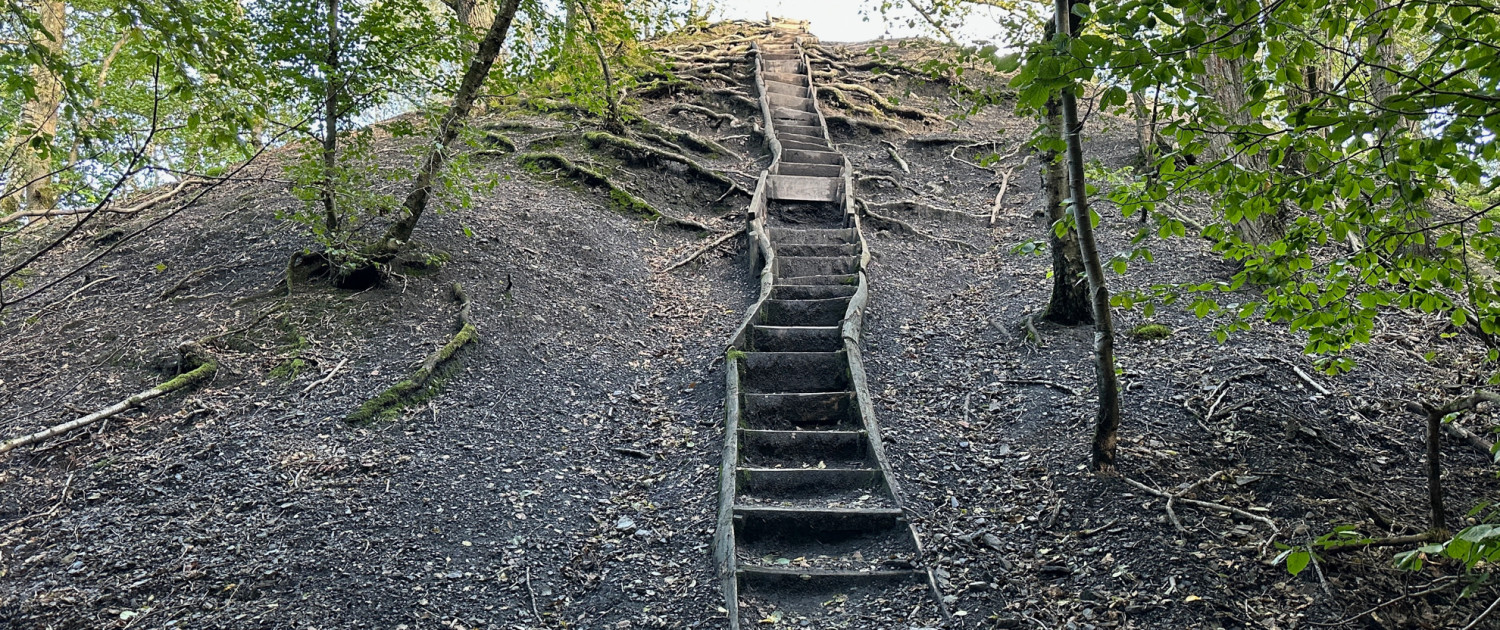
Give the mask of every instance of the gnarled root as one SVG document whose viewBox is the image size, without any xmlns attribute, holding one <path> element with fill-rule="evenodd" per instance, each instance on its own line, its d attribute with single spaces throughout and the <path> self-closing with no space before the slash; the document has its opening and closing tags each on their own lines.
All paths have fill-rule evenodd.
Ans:
<svg viewBox="0 0 1500 630">
<path fill-rule="evenodd" d="M 524 153 L 517 157 L 517 162 L 522 168 L 539 174 L 550 173 L 589 188 L 601 189 L 606 193 L 611 207 L 618 211 L 671 227 L 679 227 L 693 231 L 710 232 L 711 228 L 701 223 L 687 219 L 672 217 L 660 211 L 599 172 L 576 163 L 563 156 L 553 153 Z"/>
<path fill-rule="evenodd" d="M 683 155 L 650 147 L 625 138 L 604 132 L 589 132 L 584 134 L 585 140 L 594 148 L 607 148 L 620 157 L 630 162 L 652 164 L 664 161 L 675 162 L 683 165 L 692 176 L 738 191 L 749 197 L 751 193 L 726 176 L 703 166 L 694 160 Z"/>
<path fill-rule="evenodd" d="M 364 423 L 393 417 L 405 407 L 426 401 L 437 394 L 446 378 L 451 375 L 456 367 L 454 359 L 459 350 L 478 339 L 478 333 L 470 318 L 471 300 L 456 281 L 452 286 L 453 296 L 460 303 L 459 318 L 460 330 L 451 337 L 447 343 L 424 359 L 412 376 L 387 389 L 363 404 L 345 419 L 352 423 Z"/>
</svg>

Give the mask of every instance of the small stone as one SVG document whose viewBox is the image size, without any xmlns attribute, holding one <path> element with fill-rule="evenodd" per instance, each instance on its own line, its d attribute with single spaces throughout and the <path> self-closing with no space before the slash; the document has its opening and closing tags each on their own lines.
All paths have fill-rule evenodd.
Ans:
<svg viewBox="0 0 1500 630">
<path fill-rule="evenodd" d="M 629 516 L 625 516 L 618 519 L 615 527 L 617 530 L 628 531 L 635 529 L 635 522 Z"/>
<path fill-rule="evenodd" d="M 985 533 L 983 536 L 983 540 L 984 544 L 994 550 L 999 551 L 1002 549 L 1002 542 L 998 537 L 991 533 Z"/>
</svg>

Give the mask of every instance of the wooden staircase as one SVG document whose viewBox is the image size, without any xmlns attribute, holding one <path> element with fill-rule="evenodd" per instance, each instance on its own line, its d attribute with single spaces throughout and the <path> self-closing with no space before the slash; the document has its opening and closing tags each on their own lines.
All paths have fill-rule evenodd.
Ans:
<svg viewBox="0 0 1500 630">
<path fill-rule="evenodd" d="M 748 211 L 752 269 L 759 272 L 762 294 L 729 344 L 727 359 L 726 441 L 722 471 L 715 554 L 731 627 L 908 628 L 919 619 L 947 619 L 947 612 L 904 509 L 883 450 L 860 355 L 861 323 L 869 291 L 864 269 L 870 258 L 853 205 L 852 167 L 832 143 L 814 95 L 811 70 L 800 42 L 811 40 L 801 29 L 782 29 L 755 45 L 755 77 L 773 162 L 761 175 Z"/>
</svg>

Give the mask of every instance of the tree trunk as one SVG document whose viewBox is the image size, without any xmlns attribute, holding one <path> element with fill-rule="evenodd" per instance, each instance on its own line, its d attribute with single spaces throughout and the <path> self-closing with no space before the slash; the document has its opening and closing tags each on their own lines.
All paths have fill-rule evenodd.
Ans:
<svg viewBox="0 0 1500 630">
<path fill-rule="evenodd" d="M 410 240 L 417 223 L 424 212 L 431 193 L 432 184 L 445 162 L 449 147 L 457 137 L 503 45 L 521 0 L 505 0 L 464 75 L 461 85 L 450 108 L 441 121 L 434 148 L 425 160 L 423 167 L 403 204 L 407 214 L 387 230 L 371 258 L 388 260 L 401 250 Z"/>
<path fill-rule="evenodd" d="M 56 207 L 57 193 L 51 177 L 52 164 L 50 147 L 56 134 L 62 91 L 61 80 L 44 64 L 34 64 L 29 72 L 35 83 L 35 97 L 23 104 L 19 125 L 3 160 L 14 154 L 11 180 L 15 193 L 0 201 L 0 208 L 7 214 L 15 211 L 24 203 L 27 210 L 45 211 Z M 60 60 L 64 51 L 66 4 L 63 0 L 38 0 L 37 6 L 41 29 L 32 35 L 33 44 Z M 34 142 L 41 142 L 42 149 L 35 148 Z"/>
<path fill-rule="evenodd" d="M 336 202 L 337 184 L 336 176 L 337 164 L 339 68 L 340 42 L 339 26 L 340 0 L 327 0 L 327 56 L 323 147 L 323 189 L 322 194 L 325 213 L 325 227 L 330 238 L 340 229 L 340 223 Z"/>
<path fill-rule="evenodd" d="M 1068 169 L 1071 210 L 1078 232 L 1078 239 L 1088 281 L 1095 324 L 1095 365 L 1099 402 L 1091 451 L 1091 462 L 1094 472 L 1114 474 L 1121 411 L 1120 392 L 1114 357 L 1114 332 L 1109 301 L 1109 294 L 1092 226 L 1092 215 L 1088 207 L 1081 140 L 1082 125 L 1078 116 L 1074 85 L 1068 85 L 1061 90 L 1061 108 L 1066 137 L 1066 160 Z M 1072 36 L 1070 0 L 1054 0 L 1056 11 L 1056 28 L 1061 36 L 1060 48 L 1064 51 Z"/>
<path fill-rule="evenodd" d="M 1431 196 L 1424 196 L 1421 202 L 1413 203 L 1405 201 L 1405 196 L 1398 196 L 1392 203 L 1405 206 L 1405 215 L 1411 224 L 1407 229 L 1418 230 L 1422 240 L 1417 242 L 1411 237 L 1401 243 L 1401 251 L 1412 256 L 1431 257 L 1433 253 L 1432 240 L 1429 228 L 1432 213 Z M 1385 114 L 1394 123 L 1380 129 L 1377 135 L 1382 144 L 1381 157 L 1383 161 L 1393 161 L 1397 159 L 1395 151 L 1385 143 L 1401 135 L 1418 136 L 1422 134 L 1421 123 L 1408 116 L 1397 114 Z M 1388 30 L 1371 34 L 1369 43 L 1381 65 L 1390 68 L 1401 68 L 1400 51 L 1392 32 Z M 1385 70 L 1371 66 L 1369 70 L 1369 101 L 1376 107 L 1383 106 L 1385 100 L 1396 94 L 1395 86 L 1387 79 Z M 1410 178 L 1404 181 L 1393 182 L 1400 188 L 1409 189 L 1422 184 Z M 1382 11 L 1389 10 L 1388 2 L 1382 2 L 1378 4 Z M 1376 111 L 1374 115 L 1378 118 L 1382 116 L 1382 112 Z"/>
<path fill-rule="evenodd" d="M 1246 60 L 1242 57 L 1230 59 L 1209 51 L 1201 57 L 1205 68 L 1205 85 L 1212 95 L 1212 100 L 1230 126 L 1250 125 L 1253 121 L 1244 74 Z M 1208 159 L 1215 161 L 1227 160 L 1239 168 L 1249 171 L 1264 172 L 1270 168 L 1266 153 L 1236 153 L 1232 147 L 1232 139 L 1225 128 L 1212 130 L 1209 135 Z M 1278 240 L 1284 235 L 1286 218 L 1284 208 L 1273 212 L 1265 212 L 1254 218 L 1244 217 L 1235 227 L 1240 238 L 1251 244 L 1264 245 Z M 1244 41 L 1244 34 L 1229 37 L 1227 45 L 1234 46 Z"/>
<path fill-rule="evenodd" d="M 608 119 L 605 126 L 611 133 L 620 134 L 624 132 L 624 126 L 618 100 L 618 96 L 615 92 L 612 71 L 601 42 L 598 24 L 587 5 L 587 0 L 570 0 L 570 5 L 575 3 L 588 23 L 590 30 L 590 41 L 595 51 L 605 80 L 604 93 L 608 111 Z"/>
<path fill-rule="evenodd" d="M 1447 537 L 1446 514 L 1441 483 L 1441 430 L 1444 413 L 1440 410 L 1429 408 L 1425 410 L 1427 415 L 1426 438 L 1426 466 L 1431 524 L 1431 531 L 1443 538 Z"/>
<path fill-rule="evenodd" d="M 1053 288 L 1043 319 L 1055 323 L 1068 326 L 1094 322 L 1090 303 L 1086 275 L 1076 229 L 1068 229 L 1059 237 L 1057 228 L 1067 217 L 1068 208 L 1065 202 L 1068 177 L 1066 166 L 1059 151 L 1049 150 L 1041 155 L 1044 199 L 1047 208 L 1048 240 L 1052 261 Z M 1060 99 L 1055 96 L 1048 99 L 1044 115 L 1044 125 L 1049 138 L 1064 138 Z"/>
</svg>

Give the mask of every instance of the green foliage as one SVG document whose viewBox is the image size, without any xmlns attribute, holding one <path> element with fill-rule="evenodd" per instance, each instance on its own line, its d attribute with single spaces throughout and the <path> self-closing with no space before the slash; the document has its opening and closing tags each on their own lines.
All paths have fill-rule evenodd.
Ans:
<svg viewBox="0 0 1500 630">
<path fill-rule="evenodd" d="M 302 203 L 280 214 L 278 218 L 295 221 L 305 226 L 320 246 L 327 259 L 342 272 L 352 271 L 369 264 L 362 252 L 370 236 L 363 231 L 373 219 L 387 215 L 399 208 L 400 203 L 390 192 L 383 192 L 381 168 L 376 159 L 372 129 L 365 129 L 347 135 L 338 154 L 335 168 L 329 173 L 325 172 L 321 144 L 303 143 L 295 160 L 287 164 L 287 173 L 293 182 L 292 193 Z M 328 176 L 332 179 L 338 228 L 330 230 L 325 219 L 324 195 Z M 405 179 L 410 173 L 400 173 L 396 176 Z"/>
<path fill-rule="evenodd" d="M 1149 95 L 1170 145 L 1151 166 L 1153 177 L 1110 186 L 1107 195 L 1125 215 L 1146 212 L 1157 228 L 1136 235 L 1137 248 L 1147 248 L 1150 237 L 1182 236 L 1185 227 L 1158 207 L 1190 200 L 1208 201 L 1218 217 L 1203 230 L 1221 254 L 1241 267 L 1229 280 L 1166 285 L 1117 296 L 1117 306 L 1184 303 L 1200 316 L 1219 316 L 1221 339 L 1258 321 L 1275 322 L 1306 335 L 1306 352 L 1328 356 L 1322 367 L 1338 372 L 1354 365 L 1339 354 L 1353 345 L 1368 342 L 1378 316 L 1396 310 L 1443 315 L 1455 329 L 1490 336 L 1500 329 L 1500 283 L 1488 272 L 1500 265 L 1500 235 L 1494 230 L 1496 181 L 1482 176 L 1496 164 L 1500 116 L 1494 115 L 1493 87 L 1500 77 L 1500 11 L 1488 6 L 1392 5 L 1347 0 L 1272 4 L 1150 0 L 1085 4 L 1086 26 L 1076 37 L 1027 42 L 1022 64 L 1012 81 L 1020 111 L 1036 114 L 1054 91 L 1077 82 L 1095 82 L 1096 108 L 1132 116 L 1131 92 Z M 1247 110 L 1230 111 L 1216 94 L 1204 63 L 1207 55 L 1240 61 Z M 1272 215 L 1286 216 L 1286 231 L 1267 240 L 1247 240 L 1241 228 Z M 1214 141 L 1239 159 L 1207 159 Z"/>
<path fill-rule="evenodd" d="M 1408 551 L 1397 554 L 1395 560 L 1398 567 L 1413 571 L 1421 571 L 1428 559 L 1443 558 L 1457 561 L 1462 564 L 1466 571 L 1472 571 L 1482 563 L 1493 564 L 1500 561 L 1500 521 L 1500 510 L 1494 510 L 1489 503 L 1480 503 L 1467 514 L 1471 519 L 1483 513 L 1489 512 L 1479 523 L 1463 529 L 1444 542 L 1430 544 Z"/>
</svg>

